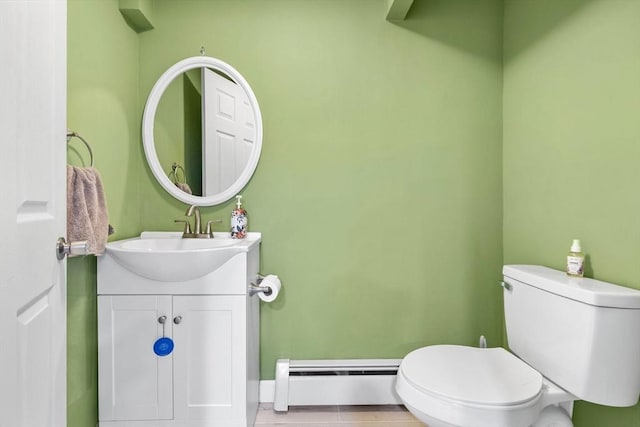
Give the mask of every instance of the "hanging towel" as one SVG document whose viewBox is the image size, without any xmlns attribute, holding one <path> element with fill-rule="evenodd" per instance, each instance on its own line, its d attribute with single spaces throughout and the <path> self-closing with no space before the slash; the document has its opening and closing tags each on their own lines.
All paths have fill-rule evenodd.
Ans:
<svg viewBox="0 0 640 427">
<path fill-rule="evenodd" d="M 99 172 L 92 167 L 85 167 L 67 166 L 67 240 L 70 242 L 87 240 L 87 249 L 90 254 L 100 255 L 104 253 L 107 237 L 112 229 L 109 223 L 107 207 L 102 182 Z"/>
<path fill-rule="evenodd" d="M 175 184 L 179 189 L 188 194 L 192 194 L 192 191 L 190 187 L 187 183 L 175 182 Z"/>
</svg>

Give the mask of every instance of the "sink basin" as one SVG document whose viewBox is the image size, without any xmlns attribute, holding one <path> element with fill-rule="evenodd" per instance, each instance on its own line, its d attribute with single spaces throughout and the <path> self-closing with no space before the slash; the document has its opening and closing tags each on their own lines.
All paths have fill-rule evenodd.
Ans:
<svg viewBox="0 0 640 427">
<path fill-rule="evenodd" d="M 234 245 L 235 241 L 231 239 L 204 239 L 148 238 L 134 238 L 136 239 L 125 240 L 117 243 L 111 246 L 112 249 L 124 251 L 147 252 L 155 252 L 159 253 L 166 252 L 173 252 L 196 251 L 202 249 L 210 249 L 228 247 Z"/>
<path fill-rule="evenodd" d="M 152 280 L 166 282 L 180 282 L 192 280 L 203 276 L 216 270 L 238 253 L 247 252 L 251 246 L 259 242 L 259 233 L 249 233 L 246 239 L 231 239 L 228 233 L 214 233 L 214 238 L 208 239 L 182 238 L 181 233 L 165 232 L 143 232 L 139 237 L 106 243 L 106 254 L 112 256 L 117 263 L 134 273 Z"/>
</svg>

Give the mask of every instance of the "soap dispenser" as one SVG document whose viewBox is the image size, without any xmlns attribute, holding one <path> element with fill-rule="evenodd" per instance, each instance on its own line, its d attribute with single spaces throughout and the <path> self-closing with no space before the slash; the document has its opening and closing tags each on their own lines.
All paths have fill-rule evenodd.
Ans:
<svg viewBox="0 0 640 427">
<path fill-rule="evenodd" d="M 584 273 L 584 262 L 585 258 L 583 253 L 582 253 L 580 241 L 579 239 L 574 239 L 569 253 L 567 257 L 567 275 L 575 277 L 583 277 Z"/>
<path fill-rule="evenodd" d="M 237 239 L 244 239 L 247 235 L 247 229 L 248 225 L 247 212 L 242 206 L 242 195 L 236 195 L 237 202 L 236 203 L 236 208 L 232 211 L 231 216 L 231 237 Z"/>
</svg>

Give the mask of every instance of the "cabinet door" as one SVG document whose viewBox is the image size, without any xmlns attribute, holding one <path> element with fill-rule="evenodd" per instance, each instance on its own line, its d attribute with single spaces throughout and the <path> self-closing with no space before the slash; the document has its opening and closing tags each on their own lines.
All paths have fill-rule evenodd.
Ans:
<svg viewBox="0 0 640 427">
<path fill-rule="evenodd" d="M 172 330 L 171 315 L 171 296 L 98 296 L 99 392 L 99 419 L 103 421 L 124 420 L 164 420 L 172 418 L 172 355 L 161 357 L 155 354 L 153 348 L 154 343 L 163 333 L 163 326 L 158 322 L 159 316 L 166 316 L 165 335 L 171 337 Z"/>
<path fill-rule="evenodd" d="M 175 350 L 174 355 L 174 381 L 175 391 L 174 408 L 176 421 L 193 420 L 215 420 L 228 427 L 246 425 L 246 311 L 245 296 L 175 296 L 173 301 L 174 311 L 174 319 L 180 315 L 180 323 L 174 325 Z"/>
</svg>

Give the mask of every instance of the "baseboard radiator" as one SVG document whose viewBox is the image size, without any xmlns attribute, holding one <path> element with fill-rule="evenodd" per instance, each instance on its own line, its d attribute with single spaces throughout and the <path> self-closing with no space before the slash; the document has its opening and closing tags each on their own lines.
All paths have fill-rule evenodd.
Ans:
<svg viewBox="0 0 640 427">
<path fill-rule="evenodd" d="M 401 359 L 362 359 L 340 360 L 299 360 L 279 359 L 276 364 L 276 372 L 274 396 L 274 411 L 287 411 L 289 406 L 304 405 L 368 405 L 401 404 L 401 401 L 395 392 L 395 379 Z"/>
</svg>

